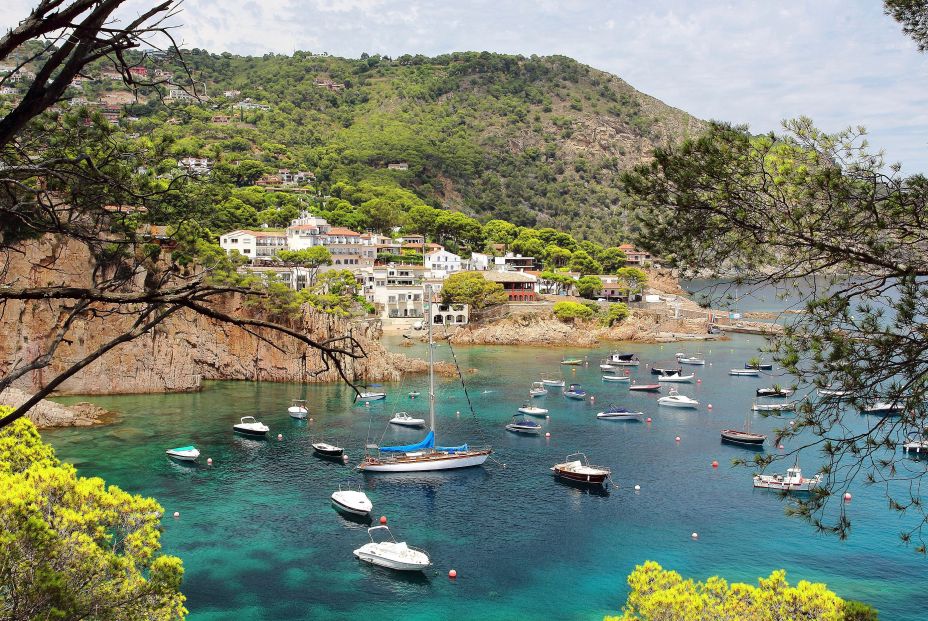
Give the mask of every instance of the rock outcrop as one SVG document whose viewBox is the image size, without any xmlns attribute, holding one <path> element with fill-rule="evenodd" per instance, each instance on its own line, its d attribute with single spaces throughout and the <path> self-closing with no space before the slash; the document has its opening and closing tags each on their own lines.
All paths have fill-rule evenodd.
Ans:
<svg viewBox="0 0 928 621">
<path fill-rule="evenodd" d="M 27 416 L 38 428 L 80 426 L 89 426 L 106 422 L 115 417 L 114 413 L 87 402 L 82 402 L 68 406 L 46 400 L 42 400 L 28 411 Z M 0 405 L 16 408 L 33 396 L 16 388 L 10 388 L 0 393 Z"/>
</svg>

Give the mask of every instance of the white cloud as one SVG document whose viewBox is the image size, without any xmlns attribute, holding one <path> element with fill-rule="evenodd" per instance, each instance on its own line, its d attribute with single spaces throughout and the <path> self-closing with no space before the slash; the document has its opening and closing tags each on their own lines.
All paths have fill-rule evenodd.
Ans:
<svg viewBox="0 0 928 621">
<path fill-rule="evenodd" d="M 630 0 L 477 0 L 453 3 L 437 0 L 186 0 L 178 17 L 180 38 L 187 46 L 249 54 L 303 49 L 356 57 L 362 52 L 435 54 L 464 50 L 487 50 L 512 53 L 564 54 L 620 76 L 638 89 L 703 118 L 749 123 L 756 132 L 777 129 L 781 119 L 808 114 L 824 129 L 834 132 L 848 125 L 864 124 L 871 132 L 871 144 L 886 149 L 890 161 L 902 160 L 907 171 L 928 171 L 928 97 L 924 90 L 928 56 L 918 54 L 894 21 L 883 15 L 878 0 L 808 0 L 791 3 L 761 3 L 745 0 L 694 2 L 659 0 L 647 3 Z M 30 1 L 8 0 L 0 25 L 8 28 L 28 13 Z M 144 6 L 145 0 L 131 0 L 133 7 Z"/>
</svg>

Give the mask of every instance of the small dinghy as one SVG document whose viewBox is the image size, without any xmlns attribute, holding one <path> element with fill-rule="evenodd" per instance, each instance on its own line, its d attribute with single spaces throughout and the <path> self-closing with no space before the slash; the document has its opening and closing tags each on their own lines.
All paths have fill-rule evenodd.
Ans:
<svg viewBox="0 0 928 621">
<path fill-rule="evenodd" d="M 699 357 L 702 355 L 698 352 L 695 356 L 690 356 L 678 354 L 677 359 L 678 363 L 682 364 L 693 365 L 706 365 L 706 359 Z"/>
<path fill-rule="evenodd" d="M 599 368 L 604 371 L 608 371 L 615 370 L 616 366 L 611 364 L 605 363 L 599 365 Z"/>
<path fill-rule="evenodd" d="M 543 382 L 533 382 L 532 388 L 530 389 L 529 394 L 532 397 L 539 397 L 547 395 L 548 392 Z"/>
<path fill-rule="evenodd" d="M 307 419 L 308 411 L 305 400 L 295 400 L 292 401 L 292 405 L 288 409 L 288 413 L 290 417 L 297 419 Z"/>
<path fill-rule="evenodd" d="M 729 371 L 729 375 L 734 376 L 751 376 L 755 377 L 759 376 L 759 369 L 732 369 Z"/>
<path fill-rule="evenodd" d="M 750 369 L 757 370 L 771 371 L 773 369 L 773 365 L 770 363 L 761 363 L 763 362 L 755 364 L 747 363 L 744 366 L 744 368 L 750 370 Z"/>
<path fill-rule="evenodd" d="M 266 437 L 269 430 L 269 427 L 262 423 L 257 421 L 253 416 L 245 416 L 240 419 L 240 423 L 234 425 L 233 430 L 238 433 L 249 436 L 256 437 Z"/>
<path fill-rule="evenodd" d="M 570 399 L 583 400 L 587 396 L 587 392 L 582 388 L 580 384 L 571 384 L 564 392 L 564 396 Z"/>
<path fill-rule="evenodd" d="M 178 461 L 191 462 L 196 461 L 200 454 L 200 451 L 191 445 L 191 446 L 180 447 L 166 450 L 167 456 Z"/>
<path fill-rule="evenodd" d="M 590 465 L 586 457 L 583 453 L 576 453 L 567 456 L 564 463 L 557 464 L 551 468 L 555 476 L 569 481 L 593 485 L 604 485 L 611 472 L 608 468 Z"/>
<path fill-rule="evenodd" d="M 794 402 L 788 402 L 771 404 L 763 403 L 757 403 L 756 401 L 752 403 L 751 411 L 794 411 L 797 404 Z"/>
<path fill-rule="evenodd" d="M 762 445 L 766 439 L 766 435 L 754 433 L 748 431 L 732 429 L 723 429 L 720 434 L 723 441 L 739 444 L 752 445 Z"/>
<path fill-rule="evenodd" d="M 560 364 L 565 365 L 574 366 L 578 366 L 584 364 L 584 360 L 580 358 L 566 358 L 561 360 Z"/>
<path fill-rule="evenodd" d="M 866 406 L 861 409 L 861 413 L 866 414 L 877 414 L 888 415 L 901 413 L 904 409 L 902 403 L 891 403 L 880 401 L 878 401 Z"/>
<path fill-rule="evenodd" d="M 533 416 L 543 416 L 547 414 L 549 410 L 547 409 L 535 406 L 527 402 L 518 408 L 519 413 L 527 414 Z"/>
<path fill-rule="evenodd" d="M 817 391 L 820 396 L 827 397 L 841 398 L 846 397 L 851 395 L 850 391 L 830 388 L 822 388 Z"/>
<path fill-rule="evenodd" d="M 666 407 L 687 408 L 698 408 L 699 402 L 685 395 L 681 395 L 673 388 L 668 395 L 658 399 L 658 404 Z"/>
<path fill-rule="evenodd" d="M 335 492 L 331 495 L 331 500 L 333 505 L 337 510 L 354 515 L 363 516 L 368 516 L 372 510 L 372 503 L 365 493 L 361 490 L 360 485 L 356 485 L 356 489 L 349 484 L 344 485 L 346 486 L 339 485 L 339 490 Z"/>
<path fill-rule="evenodd" d="M 661 387 L 660 384 L 634 384 L 629 387 L 629 391 L 655 392 L 659 392 Z"/>
<path fill-rule="evenodd" d="M 611 406 L 608 409 L 596 415 L 598 419 L 611 420 L 636 420 L 640 421 L 644 415 L 643 412 L 629 410 L 623 407 Z"/>
<path fill-rule="evenodd" d="M 695 377 L 695 374 L 684 375 L 678 374 L 671 374 L 667 375 L 661 375 L 657 378 L 659 382 L 684 383 L 692 383 Z"/>
<path fill-rule="evenodd" d="M 550 387 L 565 387 L 565 382 L 563 379 L 547 378 L 543 377 L 541 381 L 542 385 Z"/>
<path fill-rule="evenodd" d="M 397 412 L 389 421 L 390 424 L 407 427 L 421 427 L 425 425 L 425 420 L 421 418 L 416 418 L 411 416 L 406 412 Z"/>
<path fill-rule="evenodd" d="M 418 391 L 410 391 L 407 395 L 411 398 L 415 398 L 420 396 L 422 394 Z"/>
<path fill-rule="evenodd" d="M 757 488 L 770 489 L 789 492 L 808 492 L 819 485 L 823 479 L 823 474 L 818 474 L 811 478 L 804 478 L 797 461 L 792 468 L 788 468 L 785 475 L 779 474 L 766 475 L 760 474 L 753 476 L 753 486 Z"/>
<path fill-rule="evenodd" d="M 509 431 L 516 433 L 525 434 L 536 435 L 540 433 L 542 429 L 542 425 L 534 421 L 527 419 L 521 415 L 514 415 L 509 423 L 504 427 Z"/>
<path fill-rule="evenodd" d="M 376 565 L 400 571 L 422 571 L 428 568 L 431 564 L 429 557 L 426 552 L 409 546 L 404 542 L 396 542 L 387 526 L 382 525 L 369 528 L 368 533 L 372 541 L 353 551 L 354 555 L 360 560 Z M 374 531 L 382 531 L 388 536 L 389 540 L 377 542 L 374 538 Z"/>
<path fill-rule="evenodd" d="M 355 397 L 355 401 L 370 401 L 383 400 L 387 396 L 385 392 L 362 392 Z"/>
<path fill-rule="evenodd" d="M 784 389 L 777 386 L 766 388 L 758 388 L 756 391 L 756 397 L 781 398 L 785 398 L 790 396 L 795 392 L 791 389 Z"/>
<path fill-rule="evenodd" d="M 311 445 L 315 453 L 324 457 L 342 457 L 344 454 L 344 448 L 340 447 L 321 441 L 320 442 L 316 442 Z"/>
<path fill-rule="evenodd" d="M 630 376 L 605 375 L 604 375 L 603 374 L 602 380 L 606 382 L 630 382 L 631 378 Z"/>
</svg>

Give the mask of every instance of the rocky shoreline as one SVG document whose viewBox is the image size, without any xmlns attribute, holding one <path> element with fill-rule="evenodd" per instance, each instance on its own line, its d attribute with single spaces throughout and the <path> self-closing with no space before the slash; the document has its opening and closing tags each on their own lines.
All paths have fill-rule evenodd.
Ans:
<svg viewBox="0 0 928 621">
<path fill-rule="evenodd" d="M 29 410 L 27 417 L 39 428 L 66 427 L 84 427 L 112 422 L 119 415 L 115 413 L 88 402 L 81 402 L 68 406 L 44 399 Z M 32 395 L 16 388 L 8 388 L 0 394 L 0 405 L 15 408 L 30 399 Z"/>
</svg>

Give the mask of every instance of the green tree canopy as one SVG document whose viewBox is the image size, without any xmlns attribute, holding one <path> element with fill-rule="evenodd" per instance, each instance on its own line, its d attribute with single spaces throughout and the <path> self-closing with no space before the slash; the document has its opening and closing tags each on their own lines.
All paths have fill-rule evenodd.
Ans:
<svg viewBox="0 0 928 621">
<path fill-rule="evenodd" d="M 604 274 L 613 273 L 626 265 L 627 257 L 623 251 L 617 247 L 610 247 L 602 250 L 599 254 L 598 259 L 602 264 Z"/>
<path fill-rule="evenodd" d="M 605 326 L 610 327 L 623 321 L 630 315 L 630 311 L 627 305 L 623 303 L 614 303 L 609 305 L 608 309 L 601 319 L 601 321 Z"/>
<path fill-rule="evenodd" d="M 489 306 L 506 303 L 509 299 L 501 284 L 489 281 L 479 272 L 457 272 L 447 277 L 441 291 L 441 299 L 444 304 L 457 303 L 469 304 L 472 309 L 481 309 Z"/>
<path fill-rule="evenodd" d="M 602 274 L 602 265 L 594 259 L 584 250 L 577 250 L 571 257 L 568 267 L 571 271 L 578 272 L 582 275 L 595 274 Z"/>
<path fill-rule="evenodd" d="M 596 297 L 602 292 L 603 288 L 602 280 L 598 276 L 590 275 L 579 278 L 576 284 L 577 290 L 580 296 L 588 299 Z"/>
<path fill-rule="evenodd" d="M 642 292 L 644 286 L 648 281 L 647 273 L 638 268 L 630 267 L 621 267 L 614 272 L 630 293 L 637 294 Z"/>
<path fill-rule="evenodd" d="M 585 320 L 592 319 L 595 314 L 594 310 L 585 304 L 571 301 L 562 301 L 554 304 L 553 309 L 554 315 L 560 320 L 566 322 L 574 322 L 578 320 Z"/>
</svg>

